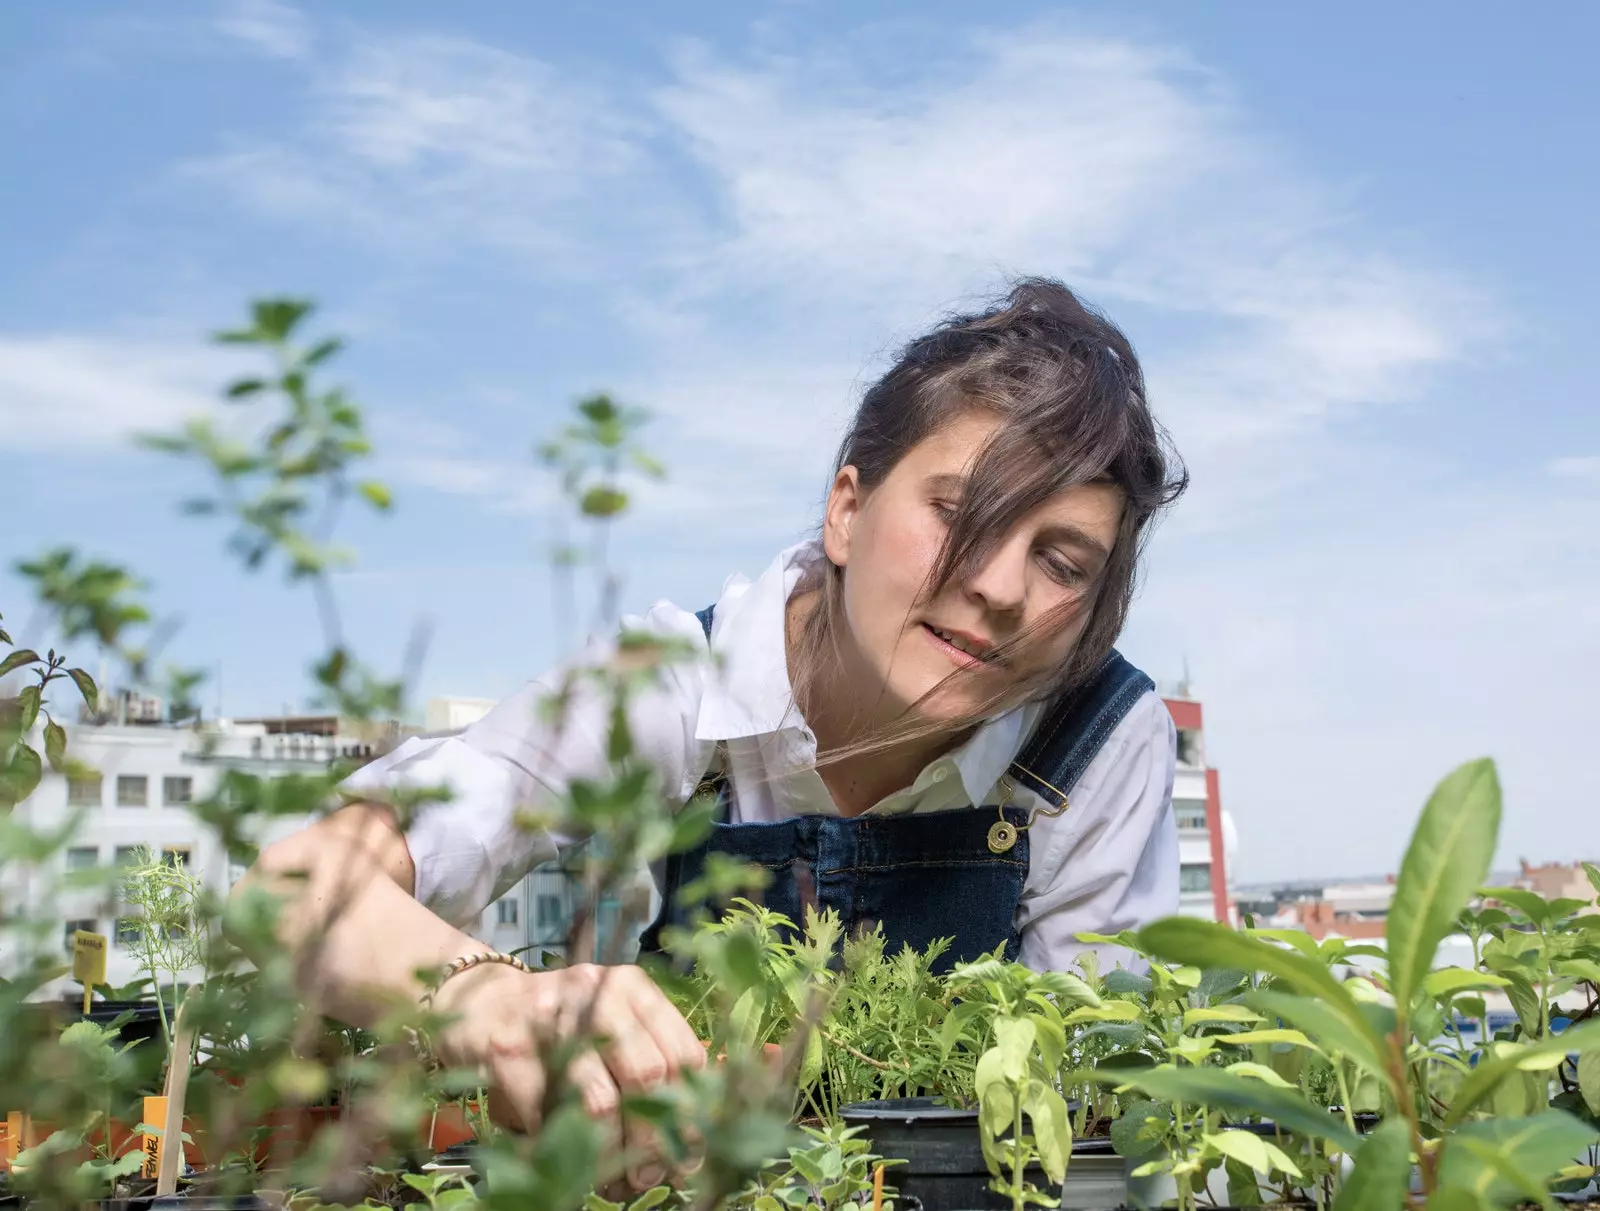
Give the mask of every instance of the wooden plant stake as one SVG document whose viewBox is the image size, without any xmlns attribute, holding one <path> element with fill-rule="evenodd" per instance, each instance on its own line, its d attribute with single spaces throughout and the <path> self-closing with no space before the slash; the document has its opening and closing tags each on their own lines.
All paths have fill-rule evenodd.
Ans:
<svg viewBox="0 0 1600 1211">
<path fill-rule="evenodd" d="M 155 1195 L 159 1198 L 175 1194 L 179 1167 L 184 1155 L 182 1136 L 186 1095 L 190 1075 L 195 1032 L 185 1018 L 186 1004 L 180 1004 L 175 1017 L 175 1037 L 164 1090 L 166 1110 L 162 1127 L 162 1143 Z"/>
</svg>

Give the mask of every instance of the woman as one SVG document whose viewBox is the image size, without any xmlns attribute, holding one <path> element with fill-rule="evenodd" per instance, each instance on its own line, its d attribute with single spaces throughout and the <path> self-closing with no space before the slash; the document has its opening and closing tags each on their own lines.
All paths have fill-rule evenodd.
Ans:
<svg viewBox="0 0 1600 1211">
<path fill-rule="evenodd" d="M 865 396 L 842 446 L 818 541 L 785 551 L 755 583 L 734 578 L 700 615 L 663 603 L 631 625 L 690 641 L 715 658 L 678 665 L 632 707 L 634 737 L 676 803 L 709 777 L 719 788 L 720 819 L 707 843 L 661 868 L 662 916 L 642 939 L 649 951 L 711 849 L 758 861 L 772 873 L 765 902 L 799 921 L 807 904 L 838 908 L 846 929 L 882 927 L 891 948 L 953 936 L 948 963 L 1000 946 L 1034 968 L 1061 968 L 1084 948 L 1074 935 L 1130 928 L 1178 907 L 1178 854 L 1171 805 L 1174 726 L 1149 679 L 1115 653 L 1149 527 L 1185 484 L 1146 405 L 1138 362 L 1123 333 L 1052 281 L 1025 280 L 989 311 L 952 318 L 912 344 Z M 347 789 L 364 798 L 265 851 L 250 879 L 292 889 L 281 933 L 337 1014 L 359 1024 L 379 1016 L 384 994 L 413 999 L 428 989 L 417 974 L 485 950 L 460 929 L 562 841 L 518 826 L 518 812 L 560 793 L 568 779 L 605 769 L 602 706 L 580 700 L 559 731 L 543 723 L 535 706 L 561 678 L 556 675 L 527 687 L 456 738 L 410 742 L 352 779 Z M 699 1042 L 651 981 L 634 967 L 527 972 L 494 960 L 452 967 L 432 1003 L 458 1019 L 437 1044 L 443 1060 L 483 1070 L 495 1113 L 513 1128 L 536 1127 L 545 1083 L 536 1040 L 562 1036 L 587 1012 L 608 1045 L 568 1070 L 594 1115 L 615 1116 L 620 1092 L 647 1088 L 705 1060 Z M 404 833 L 382 800 L 406 786 L 450 786 L 450 801 L 423 809 Z"/>
</svg>

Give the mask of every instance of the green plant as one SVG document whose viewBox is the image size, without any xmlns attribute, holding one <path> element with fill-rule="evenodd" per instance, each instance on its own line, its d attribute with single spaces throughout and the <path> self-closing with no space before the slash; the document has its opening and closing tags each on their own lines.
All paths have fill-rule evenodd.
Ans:
<svg viewBox="0 0 1600 1211">
<path fill-rule="evenodd" d="M 174 1043 L 177 1014 L 183 1002 L 183 977 L 204 961 L 207 941 L 203 907 L 203 884 L 187 870 L 182 854 L 160 854 L 149 846 L 138 847 L 131 863 L 120 870 L 120 899 L 134 913 L 125 919 L 126 945 L 133 952 L 157 990 L 156 1002 L 169 1050 Z M 165 999 L 160 990 L 164 975 L 172 991 L 172 1012 L 169 1016 Z"/>
<path fill-rule="evenodd" d="M 895 1200 L 892 1186 L 882 1188 L 880 1172 L 896 1163 L 874 1154 L 868 1141 L 858 1138 L 861 1128 L 848 1128 L 836 1122 L 822 1128 L 804 1127 L 804 1141 L 789 1147 L 786 1161 L 774 1164 L 738 1197 L 737 1204 L 755 1211 L 844 1211 L 868 1204 L 876 1192 L 882 1198 L 881 1207 L 893 1211 Z M 594 1211 L 614 1211 L 610 1207 Z"/>
<path fill-rule="evenodd" d="M 14 699 L 0 699 L 0 811 L 8 811 L 34 792 L 42 779 L 46 763 L 53 770 L 64 774 L 69 771 L 66 731 L 50 712 L 47 691 L 52 682 L 70 678 L 87 708 L 93 711 L 98 699 L 98 689 L 92 677 L 81 668 L 67 667 L 67 658 L 50 649 L 43 658 L 30 648 L 14 648 L 11 636 L 0 625 L 0 643 L 12 648 L 0 661 L 0 679 L 14 672 L 25 671 L 36 677 L 33 684 L 25 685 Z M 42 740 L 43 756 L 30 743 L 31 734 L 41 715 L 45 721 Z"/>
<path fill-rule="evenodd" d="M 995 957 L 957 966 L 950 979 L 967 1003 L 986 1007 L 994 1041 L 977 1059 L 974 1076 L 983 1153 L 992 1176 L 991 1188 L 1009 1198 L 1015 1211 L 1031 1204 L 1051 1206 L 1055 1200 L 1035 1188 L 1026 1171 L 1036 1162 L 1053 1184 L 1064 1181 L 1072 1147 L 1072 1133 L 1067 1104 L 1055 1081 L 1066 1055 L 1066 1028 L 1075 1014 L 1105 1010 L 1099 995 L 1081 978 L 1065 972 L 1036 972 Z M 1063 1006 L 1075 1007 L 1064 1015 Z"/>
<path fill-rule="evenodd" d="M 1206 922 L 1173 918 L 1147 926 L 1138 937 L 1148 952 L 1170 961 L 1263 972 L 1270 980 L 1245 998 L 1257 1010 L 1300 1030 L 1333 1061 L 1375 1084 L 1385 1119 L 1366 1139 L 1356 1139 L 1347 1118 L 1329 1114 L 1296 1090 L 1271 1087 L 1232 1072 L 1197 1069 L 1128 1078 L 1146 1092 L 1262 1114 L 1289 1128 L 1323 1139 L 1354 1158 L 1354 1168 L 1338 1193 L 1336 1209 L 1405 1206 L 1414 1157 L 1422 1194 L 1431 1206 L 1492 1207 L 1529 1197 L 1549 1206 L 1548 1183 L 1571 1174 L 1574 1158 L 1596 1141 L 1595 1129 L 1566 1110 L 1549 1107 L 1547 1095 L 1515 1118 L 1489 1118 L 1486 1113 L 1499 1093 L 1525 1084 L 1528 1073 L 1547 1090 L 1549 1075 L 1571 1052 L 1586 1053 L 1600 1046 L 1600 1023 L 1584 1022 L 1560 1033 L 1492 1043 L 1473 1065 L 1434 1041 L 1443 1011 L 1459 992 L 1495 983 L 1481 972 L 1433 971 L 1435 953 L 1485 878 L 1498 833 L 1501 794 L 1492 762 L 1463 765 L 1442 782 L 1425 806 L 1398 875 L 1389 921 L 1387 972 L 1377 987 L 1338 979 L 1326 962 L 1283 943 Z M 1550 1016 L 1541 1006 L 1534 1025 L 1547 1030 Z"/>
</svg>

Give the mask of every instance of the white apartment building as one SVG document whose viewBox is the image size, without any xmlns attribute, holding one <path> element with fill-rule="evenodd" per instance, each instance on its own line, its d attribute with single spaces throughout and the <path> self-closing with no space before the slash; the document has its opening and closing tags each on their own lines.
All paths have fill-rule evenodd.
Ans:
<svg viewBox="0 0 1600 1211">
<path fill-rule="evenodd" d="M 1174 782 L 1173 807 L 1179 834 L 1180 866 L 1180 913 L 1223 921 L 1229 920 L 1228 859 L 1234 843 L 1232 824 L 1220 804 L 1219 772 L 1207 763 L 1204 740 L 1202 705 L 1185 684 L 1163 689 L 1163 698 L 1177 729 L 1177 765 Z"/>
<path fill-rule="evenodd" d="M 0 861 L 0 904 L 26 907 L 27 916 L 53 915 L 58 922 L 64 954 L 76 929 L 110 937 L 107 977 L 113 987 L 138 979 L 135 959 L 127 947 L 126 918 L 111 887 L 92 890 L 63 888 L 63 876 L 71 871 L 98 867 L 107 870 L 129 860 L 141 845 L 176 858 L 211 892 L 223 896 L 243 873 L 189 806 L 216 793 L 226 771 L 233 769 L 264 776 L 318 772 L 336 759 L 363 760 L 387 749 L 409 730 L 396 725 L 355 733 L 334 718 L 315 716 L 215 721 L 200 729 L 159 723 L 160 711 L 139 713 L 152 722 L 67 726 L 69 752 L 99 775 L 79 782 L 48 771 L 36 791 L 15 808 L 15 818 L 35 829 L 59 828 L 76 813 L 82 814 L 71 843 L 47 869 Z M 486 911 L 476 934 L 497 947 L 512 949 L 526 945 L 526 881 Z M 493 703 L 445 699 L 428 703 L 428 717 L 456 720 L 475 709 L 481 714 Z M 305 825 L 307 817 L 274 819 L 257 841 L 260 845 Z M 0 933 L 0 974 L 7 974 L 18 952 L 18 939 Z M 72 986 L 68 979 L 46 990 L 52 997 Z"/>
</svg>

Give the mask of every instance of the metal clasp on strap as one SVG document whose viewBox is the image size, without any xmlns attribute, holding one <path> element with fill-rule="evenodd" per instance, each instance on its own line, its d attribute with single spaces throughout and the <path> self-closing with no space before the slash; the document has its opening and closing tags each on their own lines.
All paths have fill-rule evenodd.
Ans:
<svg viewBox="0 0 1600 1211">
<path fill-rule="evenodd" d="M 1070 805 L 1065 795 L 1062 795 L 1060 805 L 1054 808 L 1045 807 L 1041 802 L 1034 807 L 1023 824 L 1015 825 L 1005 818 L 1004 811 L 1014 794 L 1015 788 L 1009 776 L 1003 776 L 998 784 L 999 800 L 996 806 L 999 819 L 988 829 L 987 844 L 992 853 L 1001 854 L 1008 852 L 1015 846 L 1021 831 L 1031 828 L 1038 816 L 1054 817 L 1063 814 Z"/>
</svg>

